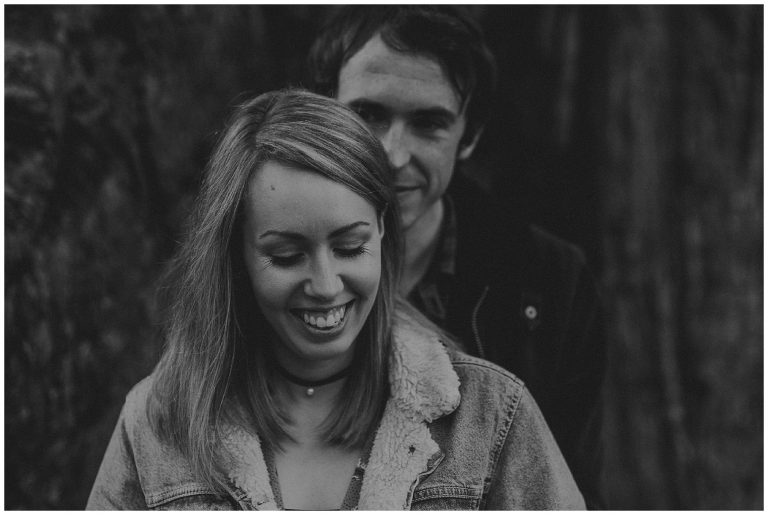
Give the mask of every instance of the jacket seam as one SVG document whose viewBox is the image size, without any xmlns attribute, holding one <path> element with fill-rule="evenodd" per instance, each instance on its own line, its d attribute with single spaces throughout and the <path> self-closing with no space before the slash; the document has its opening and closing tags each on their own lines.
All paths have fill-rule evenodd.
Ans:
<svg viewBox="0 0 768 515">
<path fill-rule="evenodd" d="M 435 485 L 416 491 L 413 497 L 413 503 L 427 500 L 444 498 L 447 497 L 477 500 L 481 498 L 483 494 L 483 487 L 476 487 L 444 485 L 445 486 Z"/>
<path fill-rule="evenodd" d="M 419 492 L 418 488 L 422 481 L 433 473 L 442 462 L 446 455 L 439 449 L 428 463 L 428 466 L 426 470 L 418 474 L 417 478 L 414 481 L 410 488 L 407 496 L 405 505 L 406 509 L 410 509 L 412 503 L 416 501 L 416 497 Z M 432 487 L 428 487 L 424 490 L 427 490 Z"/>
<path fill-rule="evenodd" d="M 512 397 L 511 402 L 506 411 L 505 424 L 500 430 L 496 441 L 490 455 L 489 466 L 484 483 L 482 504 L 486 502 L 486 496 L 490 490 L 491 485 L 496 475 L 496 470 L 501 452 L 505 445 L 511 428 L 522 398 L 524 388 L 520 388 L 512 392 Z"/>
<path fill-rule="evenodd" d="M 518 387 L 524 387 L 525 383 L 518 377 L 508 371 L 505 370 L 492 363 L 469 356 L 465 357 L 457 358 L 451 361 L 452 365 L 456 366 L 460 365 L 471 366 L 488 370 L 513 381 Z"/>
<path fill-rule="evenodd" d="M 186 486 L 184 487 L 170 488 L 159 493 L 146 495 L 146 503 L 148 508 L 151 508 L 177 500 L 181 498 L 199 495 L 218 495 L 208 488 L 195 486 L 195 487 Z"/>
<path fill-rule="evenodd" d="M 477 323 L 477 319 L 480 308 L 485 300 L 489 290 L 489 285 L 485 285 L 483 291 L 472 312 L 471 324 L 477 350 L 480 357 L 484 359 L 486 358 L 483 344 L 481 340 Z"/>
</svg>

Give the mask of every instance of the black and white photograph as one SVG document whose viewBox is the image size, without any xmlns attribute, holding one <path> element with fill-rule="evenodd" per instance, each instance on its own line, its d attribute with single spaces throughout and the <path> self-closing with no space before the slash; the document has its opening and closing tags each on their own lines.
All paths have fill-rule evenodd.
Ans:
<svg viewBox="0 0 768 515">
<path fill-rule="evenodd" d="M 5 263 L 4 510 L 497 510 L 764 510 L 764 4 L 228 4 L 8 4 L 3 6 L 5 44 L 4 235 Z"/>
</svg>

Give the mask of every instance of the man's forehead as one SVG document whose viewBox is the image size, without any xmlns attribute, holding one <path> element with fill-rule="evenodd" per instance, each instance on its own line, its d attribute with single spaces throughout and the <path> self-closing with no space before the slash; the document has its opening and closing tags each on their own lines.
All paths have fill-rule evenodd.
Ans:
<svg viewBox="0 0 768 515">
<path fill-rule="evenodd" d="M 407 104 L 423 109 L 444 109 L 458 115 L 461 108 L 460 97 L 440 64 L 434 59 L 426 55 L 396 51 L 387 46 L 380 36 L 376 35 L 370 40 L 342 66 L 339 76 L 338 99 L 346 103 L 357 101 L 369 101 L 387 104 L 391 102 Z"/>
</svg>

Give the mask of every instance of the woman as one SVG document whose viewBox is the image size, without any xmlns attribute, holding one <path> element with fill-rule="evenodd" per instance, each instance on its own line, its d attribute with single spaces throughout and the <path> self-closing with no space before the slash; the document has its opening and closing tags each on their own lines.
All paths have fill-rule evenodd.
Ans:
<svg viewBox="0 0 768 515">
<path fill-rule="evenodd" d="M 210 161 L 188 235 L 172 268 L 166 350 L 154 373 L 130 391 L 87 504 L 94 509 L 438 509 L 583 508 L 583 500 L 535 403 L 516 377 L 491 364 L 446 348 L 444 335 L 396 297 L 400 248 L 397 206 L 385 152 L 366 126 L 341 103 L 305 92 L 287 91 L 261 95 L 236 109 Z"/>
</svg>

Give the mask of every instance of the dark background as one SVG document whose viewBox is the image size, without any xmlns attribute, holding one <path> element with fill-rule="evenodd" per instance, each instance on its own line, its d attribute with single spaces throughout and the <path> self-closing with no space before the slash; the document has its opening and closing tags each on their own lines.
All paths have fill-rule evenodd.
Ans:
<svg viewBox="0 0 768 515">
<path fill-rule="evenodd" d="M 610 366 L 605 391 L 605 492 L 610 508 L 762 509 L 763 490 L 763 6 L 688 6 L 473 6 L 485 29 L 501 66 L 500 99 L 470 171 L 488 183 L 501 198 L 543 226 L 584 246 L 600 283 L 607 310 Z M 155 281 L 173 250 L 207 156 L 229 107 L 244 89 L 256 93 L 303 81 L 304 57 L 317 29 L 333 9 L 322 6 L 58 6 L 6 6 L 5 12 L 5 508 L 83 508 L 127 389 L 150 371 L 159 353 Z"/>
</svg>

